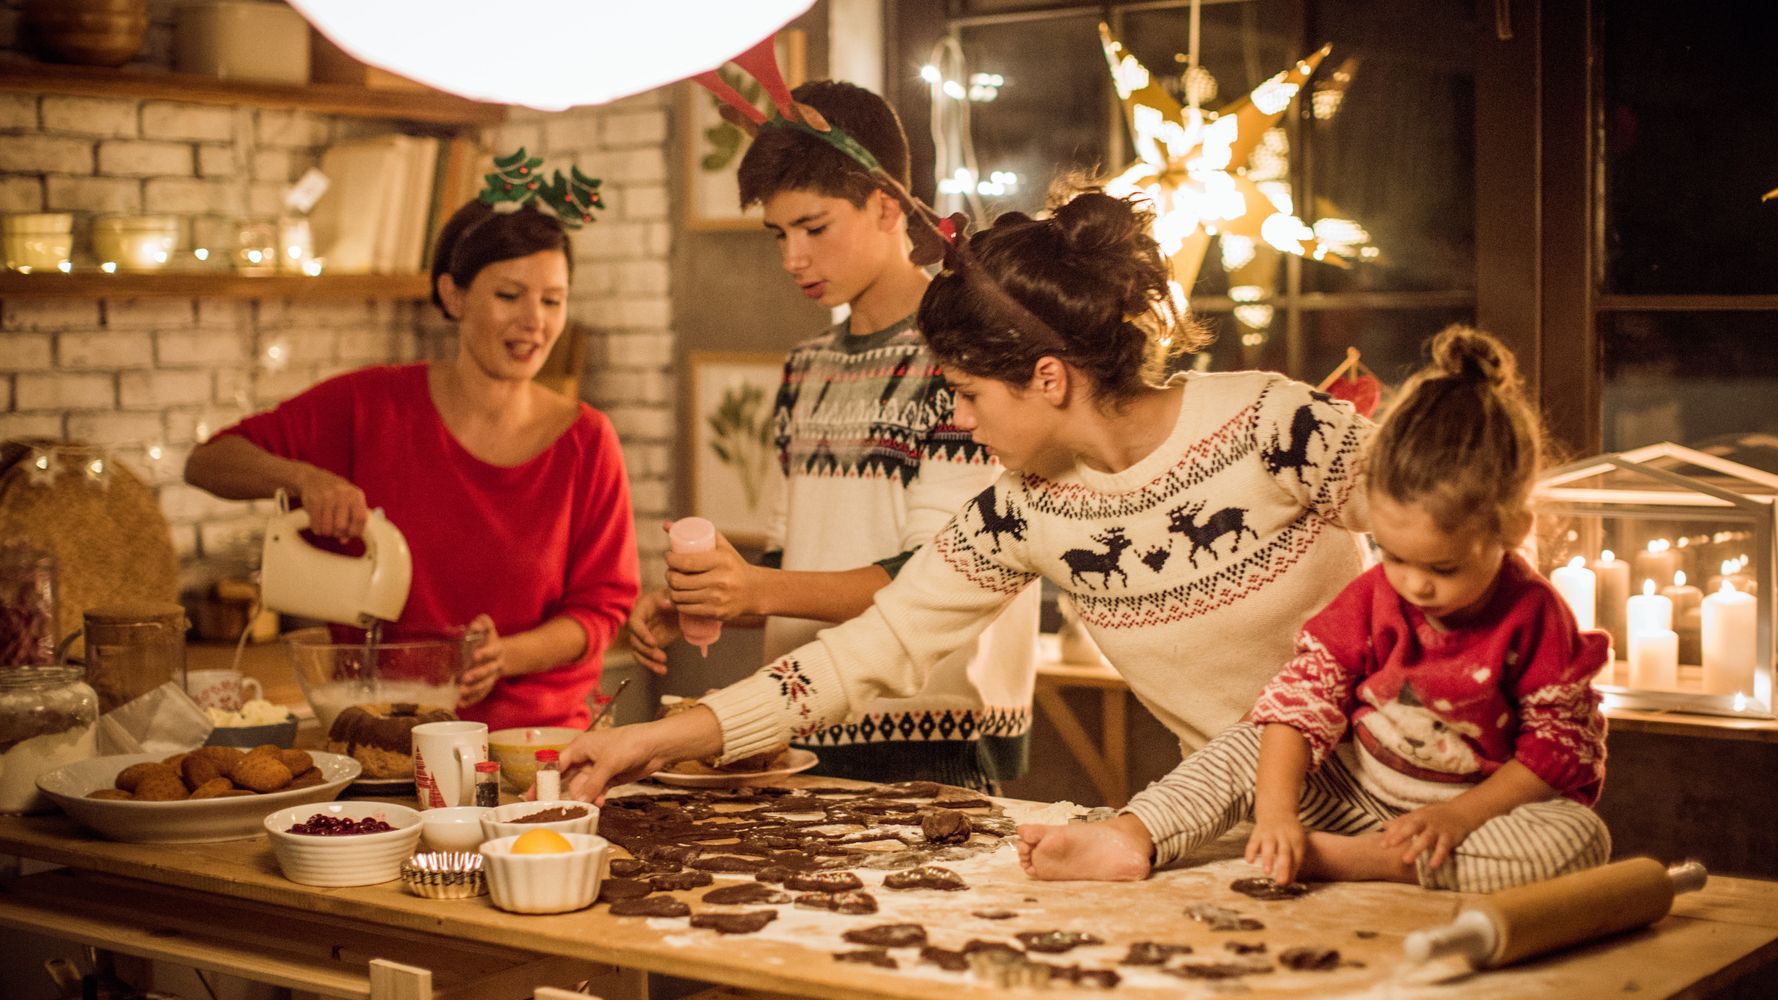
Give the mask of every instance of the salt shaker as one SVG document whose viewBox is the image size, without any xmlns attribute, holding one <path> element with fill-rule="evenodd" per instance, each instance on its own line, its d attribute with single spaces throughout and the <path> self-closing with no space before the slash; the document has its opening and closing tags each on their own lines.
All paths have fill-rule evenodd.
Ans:
<svg viewBox="0 0 1778 1000">
<path fill-rule="evenodd" d="M 552 749 L 536 750 L 535 757 L 537 764 L 534 781 L 535 801 L 541 802 L 559 800 L 560 794 L 559 751 Z"/>
</svg>

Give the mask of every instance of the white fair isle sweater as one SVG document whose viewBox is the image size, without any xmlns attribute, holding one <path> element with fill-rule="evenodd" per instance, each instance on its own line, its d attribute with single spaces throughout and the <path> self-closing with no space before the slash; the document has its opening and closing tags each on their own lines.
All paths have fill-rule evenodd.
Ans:
<svg viewBox="0 0 1778 1000">
<path fill-rule="evenodd" d="M 1079 466 L 1055 478 L 1009 472 L 966 505 L 878 596 L 870 611 L 777 659 L 759 672 L 703 699 L 721 721 L 727 758 L 754 754 L 795 735 L 829 726 L 872 698 L 918 691 L 934 664 L 979 632 L 998 609 L 1040 575 L 1054 582 L 1072 600 L 1093 639 L 1144 705 L 1176 735 L 1189 753 L 1248 712 L 1265 683 L 1290 659 L 1299 628 L 1362 570 L 1360 540 L 1368 520 L 1353 467 L 1372 426 L 1348 405 L 1273 373 L 1183 374 L 1184 394 L 1177 423 L 1161 447 L 1125 471 L 1110 475 Z"/>
<path fill-rule="evenodd" d="M 938 364 L 910 318 L 881 331 L 853 337 L 845 321 L 797 347 L 787 359 L 773 418 L 779 460 L 770 486 L 775 508 L 766 548 L 780 553 L 783 570 L 840 571 L 880 563 L 895 576 L 914 551 L 928 544 L 962 506 L 1001 475 L 1001 467 L 952 422 L 953 397 Z M 798 733 L 797 741 L 816 746 L 1020 736 L 1030 728 L 1040 594 L 1034 586 L 976 641 L 963 643 L 934 664 L 924 686 L 899 696 L 849 702 L 844 720 L 820 731 Z M 766 623 L 765 652 L 769 660 L 811 642 L 829 623 L 773 616 Z"/>
</svg>

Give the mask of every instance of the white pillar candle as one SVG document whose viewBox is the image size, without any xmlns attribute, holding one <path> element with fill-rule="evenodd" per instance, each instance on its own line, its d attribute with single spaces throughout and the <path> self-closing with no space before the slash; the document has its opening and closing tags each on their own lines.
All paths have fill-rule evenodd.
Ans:
<svg viewBox="0 0 1778 1000">
<path fill-rule="evenodd" d="M 1673 628 L 1680 636 L 1680 662 L 1693 664 L 1701 662 L 1699 641 L 1700 629 L 1700 606 L 1703 594 L 1697 587 L 1688 584 L 1686 574 L 1681 571 L 1674 574 L 1672 585 L 1662 589 L 1661 594 L 1673 602 Z"/>
<path fill-rule="evenodd" d="M 1598 592 L 1596 606 L 1596 615 L 1599 626 L 1611 634 L 1614 648 L 1621 656 L 1627 649 L 1627 634 L 1625 618 L 1626 603 L 1630 595 L 1630 567 L 1627 562 L 1616 559 L 1612 550 L 1603 550 L 1599 559 L 1590 565 L 1598 579 Z"/>
<path fill-rule="evenodd" d="M 1638 632 L 1671 630 L 1673 626 L 1673 604 L 1670 599 L 1655 592 L 1655 582 L 1651 579 L 1646 579 L 1640 595 L 1630 597 L 1627 603 L 1626 616 L 1630 643 L 1633 647 Z"/>
<path fill-rule="evenodd" d="M 1707 693 L 1716 694 L 1753 693 L 1757 646 L 1756 601 L 1753 595 L 1739 592 L 1725 582 L 1721 590 L 1705 598 L 1702 603 L 1702 654 L 1704 687 Z"/>
<path fill-rule="evenodd" d="M 1584 558 L 1576 556 L 1565 566 L 1558 567 L 1551 572 L 1550 577 L 1553 586 L 1566 602 L 1573 613 L 1579 628 L 1584 630 L 1594 628 L 1597 578 L 1594 572 L 1586 567 Z"/>
<path fill-rule="evenodd" d="M 1630 640 L 1629 668 L 1631 688 L 1672 690 L 1677 687 L 1678 635 L 1669 629 L 1632 632 Z"/>
<path fill-rule="evenodd" d="M 1669 581 L 1675 572 L 1681 569 L 1679 554 L 1674 551 L 1670 540 L 1663 538 L 1649 541 L 1644 551 L 1636 553 L 1633 562 L 1633 572 L 1636 579 L 1652 579 L 1659 581 Z"/>
</svg>

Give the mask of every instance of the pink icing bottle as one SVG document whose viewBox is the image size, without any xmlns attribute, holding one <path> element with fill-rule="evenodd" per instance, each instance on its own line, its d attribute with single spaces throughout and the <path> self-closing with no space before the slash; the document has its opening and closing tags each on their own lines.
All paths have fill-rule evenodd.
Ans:
<svg viewBox="0 0 1778 1000">
<path fill-rule="evenodd" d="M 676 553 L 690 553 L 714 551 L 716 547 L 716 530 L 712 522 L 700 517 L 686 517 L 675 520 L 669 530 L 670 550 Z M 702 656 L 707 656 L 708 647 L 717 641 L 721 634 L 722 622 L 713 618 L 681 614 L 679 619 L 680 631 L 687 642 L 698 647 Z"/>
</svg>

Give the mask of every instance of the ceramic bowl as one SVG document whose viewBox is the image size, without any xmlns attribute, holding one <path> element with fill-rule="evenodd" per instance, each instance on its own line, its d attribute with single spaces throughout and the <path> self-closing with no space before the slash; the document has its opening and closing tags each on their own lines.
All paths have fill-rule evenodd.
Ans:
<svg viewBox="0 0 1778 1000">
<path fill-rule="evenodd" d="M 489 809 L 478 805 L 428 809 L 421 813 L 422 840 L 428 850 L 435 852 L 474 852 L 488 836 L 483 829 L 481 818 Z"/>
<path fill-rule="evenodd" d="M 113 263 L 117 269 L 127 271 L 144 271 L 161 269 L 170 261 L 179 242 L 180 219 L 172 215 L 100 215 L 93 220 L 91 234 L 94 253 L 101 261 Z"/>
<path fill-rule="evenodd" d="M 3 238 L 6 267 L 23 271 L 55 271 L 69 262 L 72 240 L 73 215 L 69 213 L 31 213 L 7 215 L 0 222 L 0 234 Z"/>
<path fill-rule="evenodd" d="M 572 727 L 529 727 L 496 730 L 489 734 L 488 743 L 491 756 L 500 763 L 502 777 L 509 789 L 522 793 L 532 786 L 536 769 L 535 752 L 544 749 L 562 750 L 582 731 Z"/>
<path fill-rule="evenodd" d="M 516 835 L 539 828 L 554 830 L 563 834 L 572 833 L 590 834 L 596 831 L 599 809 L 590 803 L 568 800 L 538 802 L 528 801 L 511 803 L 486 810 L 480 819 L 485 840 Z M 517 822 L 523 818 L 545 811 L 558 808 L 571 811 L 584 810 L 584 815 L 568 819 L 534 822 Z"/>
<path fill-rule="evenodd" d="M 494 905 L 504 910 L 521 913 L 557 913 L 581 909 L 591 904 L 597 897 L 610 844 L 603 837 L 582 833 L 564 833 L 573 848 L 567 853 L 515 855 L 511 850 L 517 836 L 502 837 L 483 843 L 482 851 L 488 886 Z"/>
<path fill-rule="evenodd" d="M 410 807 L 369 800 L 289 807 L 267 815 L 263 823 L 285 878 L 302 884 L 328 887 L 369 885 L 400 878 L 402 862 L 414 853 L 422 833 L 420 813 Z M 377 833 L 337 836 L 302 835 L 289 832 L 290 828 L 318 814 L 355 819 L 378 817 L 390 824 L 395 829 Z"/>
<path fill-rule="evenodd" d="M 113 787 L 118 773 L 132 764 L 163 759 L 164 754 L 130 754 L 93 758 L 67 765 L 38 778 L 38 787 L 72 818 L 112 840 L 147 843 L 198 843 L 244 839 L 257 836 L 268 813 L 288 807 L 316 809 L 314 804 L 330 801 L 361 774 L 361 764 L 347 756 L 317 751 L 309 751 L 324 780 L 321 784 L 255 795 L 178 801 L 122 801 L 87 798 L 92 791 Z"/>
<path fill-rule="evenodd" d="M 299 720 L 293 715 L 289 715 L 284 721 L 263 725 L 241 726 L 216 726 L 206 740 L 206 745 L 230 746 L 245 749 L 270 744 L 283 748 L 293 747 Z"/>
</svg>

